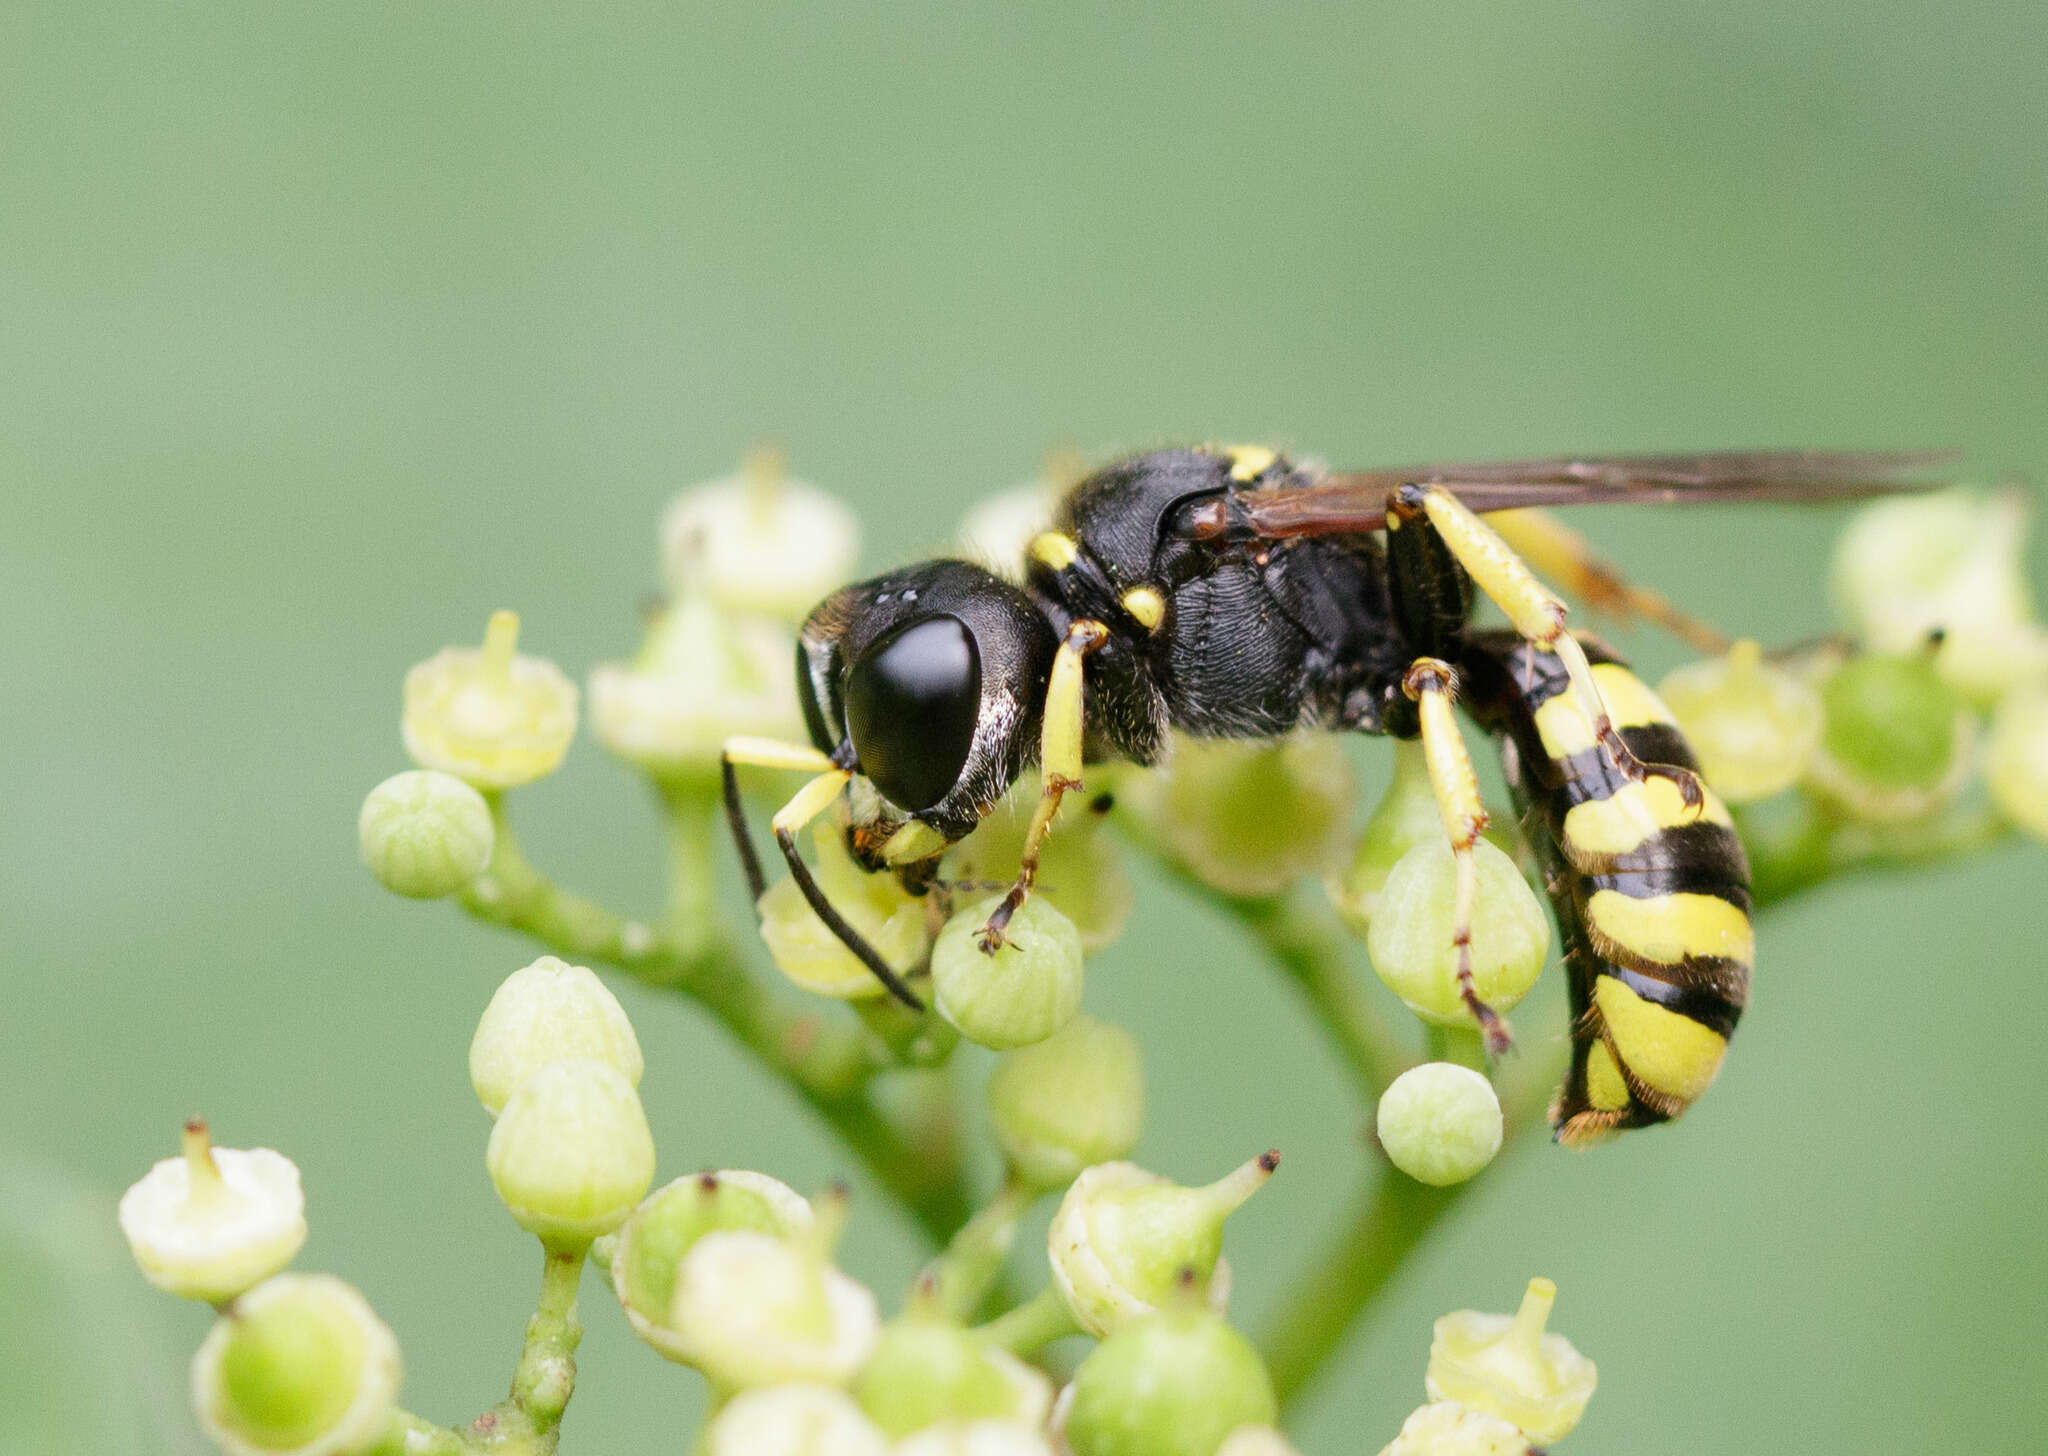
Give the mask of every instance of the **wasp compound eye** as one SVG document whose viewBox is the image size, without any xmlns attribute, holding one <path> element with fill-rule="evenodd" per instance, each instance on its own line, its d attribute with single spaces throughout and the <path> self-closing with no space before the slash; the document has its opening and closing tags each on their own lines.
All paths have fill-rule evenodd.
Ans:
<svg viewBox="0 0 2048 1456">
<path fill-rule="evenodd" d="M 965 767 L 978 716 L 981 681 L 980 657 L 972 635 L 958 617 L 936 616 L 904 624 L 885 635 L 854 663 L 846 684 L 847 721 L 862 772 L 894 803 L 912 813 L 932 807 L 947 795 Z"/>
</svg>

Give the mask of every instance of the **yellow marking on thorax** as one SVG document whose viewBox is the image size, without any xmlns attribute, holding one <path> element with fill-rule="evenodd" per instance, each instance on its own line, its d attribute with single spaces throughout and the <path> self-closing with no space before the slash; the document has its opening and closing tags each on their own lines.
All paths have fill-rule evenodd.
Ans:
<svg viewBox="0 0 2048 1456">
<path fill-rule="evenodd" d="M 1055 572 L 1063 571 L 1072 565 L 1078 555 L 1078 546 L 1073 537 L 1059 531 L 1045 531 L 1033 538 L 1028 551 L 1031 556 Z"/>
<path fill-rule="evenodd" d="M 1619 664 L 1594 664 L 1590 672 L 1605 702 L 1615 729 L 1672 724 L 1676 723 L 1668 707 L 1639 677 Z M 1595 747 L 1597 738 L 1581 702 L 1572 692 L 1561 692 L 1544 703 L 1536 712 L 1535 721 L 1545 752 L 1554 759 L 1563 759 Z"/>
<path fill-rule="evenodd" d="M 1612 1053 L 1604 1042 L 1596 1042 L 1589 1050 L 1586 1066 L 1586 1093 L 1589 1104 L 1596 1110 L 1612 1112 L 1627 1109 L 1631 1100 L 1630 1090 L 1615 1061 Z"/>
<path fill-rule="evenodd" d="M 1570 857 L 1626 855 L 1636 851 L 1662 831 L 1704 821 L 1732 828 L 1732 820 L 1724 804 L 1709 790 L 1704 790 L 1704 805 L 1696 812 L 1685 805 L 1680 787 L 1668 778 L 1655 777 L 1624 783 L 1608 798 L 1583 801 L 1567 811 L 1562 824 L 1562 846 Z"/>
<path fill-rule="evenodd" d="M 1231 463 L 1230 478 L 1233 482 L 1244 483 L 1252 481 L 1272 466 L 1278 458 L 1277 452 L 1271 448 L 1260 446 L 1232 446 L 1223 448 L 1222 454 Z"/>
<path fill-rule="evenodd" d="M 1588 928 L 1595 950 L 1612 959 L 1615 947 L 1655 964 L 1676 965 L 1688 956 L 1725 958 L 1749 965 L 1754 959 L 1754 930 L 1749 917 L 1737 905 L 1716 896 L 1683 891 L 1638 899 L 1613 890 L 1603 889 L 1594 892 L 1587 901 Z"/>
<path fill-rule="evenodd" d="M 1593 993 L 1607 1032 L 1635 1079 L 1683 1105 L 1697 1099 L 1711 1085 L 1722 1063 L 1727 1043 L 1720 1034 L 1680 1013 L 1645 999 L 1616 977 L 1598 976 Z"/>
<path fill-rule="evenodd" d="M 1157 630 L 1164 620 L 1166 605 L 1163 595 L 1154 587 L 1147 585 L 1139 585 L 1124 592 L 1120 600 L 1124 610 L 1149 631 Z"/>
</svg>

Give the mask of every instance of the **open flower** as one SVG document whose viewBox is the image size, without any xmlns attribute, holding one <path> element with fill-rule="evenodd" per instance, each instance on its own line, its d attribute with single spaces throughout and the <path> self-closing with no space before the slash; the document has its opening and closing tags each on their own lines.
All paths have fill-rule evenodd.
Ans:
<svg viewBox="0 0 2048 1456">
<path fill-rule="evenodd" d="M 160 1161 L 121 1197 L 119 1223 L 139 1267 L 152 1284 L 171 1293 L 217 1304 L 235 1297 L 289 1265 L 308 1234 L 299 1174 L 293 1162 L 271 1149 L 236 1150 L 212 1147 L 205 1122 L 195 1119 L 185 1125 L 182 1155 Z"/>
<path fill-rule="evenodd" d="M 516 613 L 501 610 L 491 615 L 482 649 L 450 647 L 412 668 L 405 677 L 402 729 L 406 750 L 418 765 L 448 773 L 482 789 L 507 789 L 544 777 L 558 767 L 575 732 L 578 689 L 550 661 L 515 654 L 520 624 Z"/>
<path fill-rule="evenodd" d="M 1597 1368 L 1560 1335 L 1545 1330 L 1557 1288 L 1548 1278 L 1533 1278 L 1516 1316 L 1460 1311 L 1441 1317 L 1435 1324 L 1425 1388 L 1434 1401 L 1452 1401 L 1497 1415 L 1540 1444 L 1559 1440 L 1576 1427 L 1597 1385 Z"/>
<path fill-rule="evenodd" d="M 859 522 L 843 504 L 811 485 L 788 477 L 779 451 L 763 450 L 750 455 L 739 473 L 685 489 L 669 504 L 661 523 L 662 560 L 670 591 L 678 597 L 699 594 L 735 610 L 795 620 L 850 577 L 859 549 Z"/>
</svg>

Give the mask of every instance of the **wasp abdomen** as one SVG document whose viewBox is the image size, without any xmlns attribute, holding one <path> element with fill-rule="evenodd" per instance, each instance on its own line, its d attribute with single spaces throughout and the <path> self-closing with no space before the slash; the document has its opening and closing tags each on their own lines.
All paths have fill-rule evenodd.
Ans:
<svg viewBox="0 0 2048 1456">
<path fill-rule="evenodd" d="M 1672 1119 L 1703 1093 L 1716 1075 L 1747 995 L 1754 950 L 1747 861 L 1725 806 L 1707 789 L 1698 805 L 1688 804 L 1680 781 L 1621 764 L 1600 744 L 1555 655 L 1515 638 L 1475 637 L 1466 663 L 1472 710 L 1502 735 L 1509 776 L 1544 864 L 1563 938 L 1573 1011 L 1574 1057 L 1551 1114 L 1560 1141 L 1581 1144 L 1613 1131 Z M 1640 678 L 1590 645 L 1593 672 L 1622 741 L 1640 763 L 1697 771 L 1697 762 L 1667 709 Z"/>
</svg>

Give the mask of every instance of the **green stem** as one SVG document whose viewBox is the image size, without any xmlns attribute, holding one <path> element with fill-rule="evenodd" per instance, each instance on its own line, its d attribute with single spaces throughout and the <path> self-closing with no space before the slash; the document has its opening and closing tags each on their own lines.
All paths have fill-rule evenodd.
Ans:
<svg viewBox="0 0 2048 1456">
<path fill-rule="evenodd" d="M 1026 1358 L 1055 1341 L 1081 1332 L 1057 1286 L 1047 1285 L 1037 1296 L 978 1329 L 992 1342 L 1018 1356 Z"/>
<path fill-rule="evenodd" d="M 554 1449 L 561 1420 L 574 1389 L 576 1370 L 574 1354 L 582 1335 L 575 1302 L 586 1253 L 580 1249 L 572 1253 L 546 1253 L 541 1292 L 536 1311 L 528 1323 L 523 1348 L 511 1389 L 511 1406 L 524 1419 L 537 1451 L 544 1453 Z"/>
<path fill-rule="evenodd" d="M 1020 1222 L 1036 1200 L 1036 1193 L 1013 1175 L 1008 1177 L 991 1200 L 959 1229 L 938 1259 L 929 1264 L 921 1280 L 929 1279 L 940 1310 L 954 1319 L 970 1318 L 996 1284 L 1013 1247 Z"/>
<path fill-rule="evenodd" d="M 473 1449 L 460 1433 L 430 1422 L 408 1411 L 394 1411 L 391 1429 L 380 1443 L 370 1448 L 369 1456 L 461 1456 Z"/>
<path fill-rule="evenodd" d="M 680 952 L 689 957 L 699 952 L 717 924 L 715 850 L 719 805 L 717 787 L 689 781 L 662 787 L 669 860 L 668 935 Z"/>
</svg>

